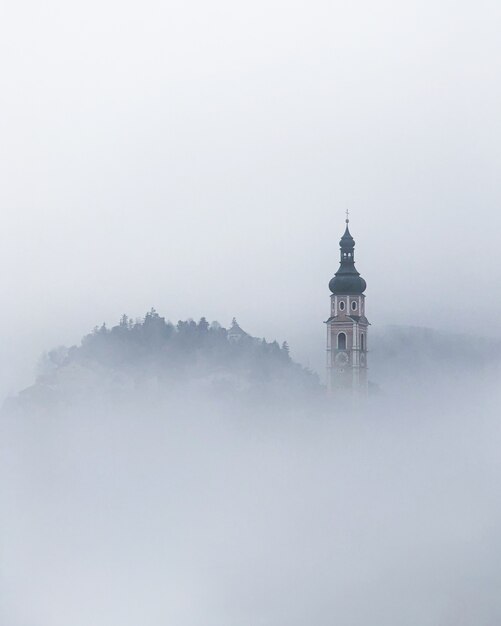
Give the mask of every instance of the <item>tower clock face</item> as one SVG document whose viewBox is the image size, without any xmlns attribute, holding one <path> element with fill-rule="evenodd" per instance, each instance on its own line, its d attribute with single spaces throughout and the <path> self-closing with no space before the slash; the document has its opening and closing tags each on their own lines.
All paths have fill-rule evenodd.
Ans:
<svg viewBox="0 0 501 626">
<path fill-rule="evenodd" d="M 335 358 L 336 364 L 342 367 L 348 364 L 349 360 L 348 354 L 344 352 L 339 352 L 336 356 Z"/>
</svg>

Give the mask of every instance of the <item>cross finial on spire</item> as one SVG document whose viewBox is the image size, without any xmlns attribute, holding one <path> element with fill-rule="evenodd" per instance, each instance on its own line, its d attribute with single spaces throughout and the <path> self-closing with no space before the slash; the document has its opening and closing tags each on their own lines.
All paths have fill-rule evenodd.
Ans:
<svg viewBox="0 0 501 626">
<path fill-rule="evenodd" d="M 346 213 L 346 224 L 350 223 L 349 222 L 349 211 L 347 208 Z"/>
</svg>

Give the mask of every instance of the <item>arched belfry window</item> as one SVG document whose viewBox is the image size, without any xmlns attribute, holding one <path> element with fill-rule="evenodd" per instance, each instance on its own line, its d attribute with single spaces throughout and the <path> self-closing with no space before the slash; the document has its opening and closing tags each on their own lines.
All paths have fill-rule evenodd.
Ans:
<svg viewBox="0 0 501 626">
<path fill-rule="evenodd" d="M 361 339 L 361 350 L 364 351 L 365 349 L 365 336 L 362 332 L 360 339 Z"/>
<path fill-rule="evenodd" d="M 337 346 L 339 350 L 345 350 L 346 348 L 346 344 L 347 340 L 346 335 L 344 332 L 342 332 L 338 334 L 337 339 L 338 346 Z"/>
</svg>

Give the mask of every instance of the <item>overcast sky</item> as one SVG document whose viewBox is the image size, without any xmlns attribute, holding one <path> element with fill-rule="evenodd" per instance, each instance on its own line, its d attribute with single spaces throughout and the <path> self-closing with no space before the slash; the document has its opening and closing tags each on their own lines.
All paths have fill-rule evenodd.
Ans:
<svg viewBox="0 0 501 626">
<path fill-rule="evenodd" d="M 501 4 L 497 1 L 275 2 L 136 2 L 101 0 L 84 2 L 19 2 L 4 3 L 0 11 L 1 126 L 0 159 L 0 283 L 2 294 L 3 389 L 28 379 L 41 349 L 75 342 L 96 324 L 116 321 L 123 311 L 137 317 L 153 306 L 170 319 L 205 316 L 228 324 L 234 314 L 251 334 L 289 340 L 301 360 L 314 362 L 324 348 L 324 320 L 328 316 L 328 282 L 338 265 L 338 241 L 343 230 L 344 210 L 350 209 L 359 270 L 368 282 L 368 315 L 374 327 L 392 322 L 501 335 L 495 322 L 501 314 L 501 262 L 500 229 L 501 111 Z"/>
</svg>

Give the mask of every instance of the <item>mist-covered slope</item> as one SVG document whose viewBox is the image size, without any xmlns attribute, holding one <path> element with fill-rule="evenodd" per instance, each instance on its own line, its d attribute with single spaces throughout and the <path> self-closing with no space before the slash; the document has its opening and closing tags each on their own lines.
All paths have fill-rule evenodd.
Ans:
<svg viewBox="0 0 501 626">
<path fill-rule="evenodd" d="M 167 321 L 153 309 L 144 318 L 135 321 L 123 316 L 118 325 L 108 328 L 104 324 L 85 336 L 79 346 L 57 348 L 43 355 L 35 384 L 21 392 L 18 399 L 20 404 L 51 406 L 62 403 L 114 401 L 160 396 L 166 393 L 192 393 L 225 398 L 237 396 L 254 402 L 282 400 L 291 396 L 317 394 L 321 388 L 317 376 L 291 359 L 287 342 L 280 347 L 276 341 L 271 342 L 253 337 L 241 329 L 235 319 L 228 330 L 215 321 L 210 324 L 203 317 L 198 323 L 192 320 L 180 321 L 175 325 Z"/>
<path fill-rule="evenodd" d="M 397 386 L 429 387 L 470 378 L 477 380 L 481 376 L 492 376 L 499 370 L 501 363 L 501 341 L 472 335 L 450 333 L 429 328 L 402 326 L 388 326 L 381 328 L 376 328 L 371 334 L 369 362 L 370 366 L 370 379 L 377 383 L 382 389 L 389 390 Z"/>
</svg>

